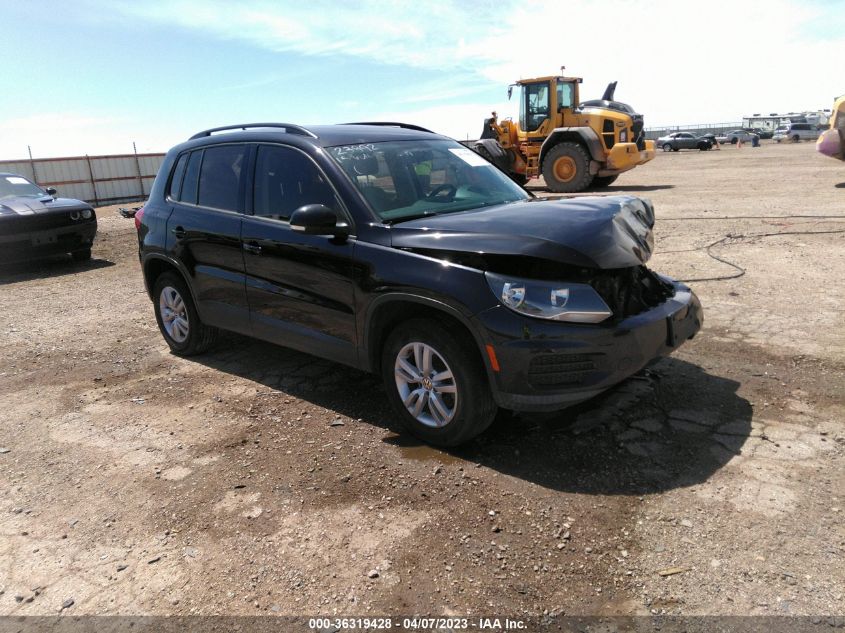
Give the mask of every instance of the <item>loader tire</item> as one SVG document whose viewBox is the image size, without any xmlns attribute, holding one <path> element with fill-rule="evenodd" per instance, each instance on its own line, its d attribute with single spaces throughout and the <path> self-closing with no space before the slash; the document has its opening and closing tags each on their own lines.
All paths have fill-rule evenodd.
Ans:
<svg viewBox="0 0 845 633">
<path fill-rule="evenodd" d="M 607 187 L 614 183 L 618 177 L 618 173 L 617 175 L 605 176 L 594 176 L 592 183 L 592 187 L 594 189 Z"/>
<path fill-rule="evenodd" d="M 586 149 L 580 144 L 573 142 L 561 142 L 552 148 L 544 157 L 542 170 L 544 179 L 549 189 L 556 193 L 580 192 L 588 188 L 593 180 L 593 175 L 589 173 L 590 157 Z"/>
</svg>

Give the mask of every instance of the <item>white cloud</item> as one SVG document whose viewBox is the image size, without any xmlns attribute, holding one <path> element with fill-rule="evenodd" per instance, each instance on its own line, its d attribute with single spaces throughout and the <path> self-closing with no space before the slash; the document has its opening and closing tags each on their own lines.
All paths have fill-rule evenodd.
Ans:
<svg viewBox="0 0 845 633">
<path fill-rule="evenodd" d="M 845 57 L 845 33 L 813 37 L 813 30 L 841 17 L 838 4 L 810 4 L 797 0 L 746 1 L 714 0 L 706 6 L 674 0 L 609 0 L 576 3 L 553 0 L 531 0 L 498 4 L 449 1 L 440 2 L 276 3 L 257 0 L 235 3 L 218 0 L 172 0 L 160 3 L 123 4 L 123 10 L 138 17 L 206 32 L 218 37 L 246 41 L 265 49 L 311 55 L 339 55 L 371 61 L 441 71 L 451 86 L 440 94 L 415 91 L 410 81 L 408 97 L 398 98 L 395 105 L 442 99 L 455 102 L 478 86 L 505 85 L 518 78 L 558 73 L 562 63 L 569 73 L 585 77 L 581 98 L 598 98 L 608 81 L 619 79 L 618 97 L 646 115 L 646 125 L 738 120 L 747 113 L 828 107 L 834 96 L 845 90 L 841 77 L 829 71 L 833 60 Z M 441 125 L 459 136 L 452 124 L 458 115 L 445 108 Z M 478 112 L 475 130 L 490 106 Z M 458 76 L 470 85 L 453 85 Z"/>
</svg>

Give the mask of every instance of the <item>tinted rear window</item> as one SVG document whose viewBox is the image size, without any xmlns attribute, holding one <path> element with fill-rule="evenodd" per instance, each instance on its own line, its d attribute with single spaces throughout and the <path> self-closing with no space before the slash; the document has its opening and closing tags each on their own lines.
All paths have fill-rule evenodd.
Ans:
<svg viewBox="0 0 845 633">
<path fill-rule="evenodd" d="M 197 185 L 200 168 L 202 161 L 202 150 L 191 152 L 186 169 L 181 191 L 180 200 L 187 203 L 196 204 L 197 200 Z"/>
<path fill-rule="evenodd" d="M 204 153 L 199 181 L 198 205 L 232 211 L 240 211 L 240 199 L 241 179 L 245 157 L 245 147 L 241 145 L 227 145 L 207 148 Z"/>
</svg>

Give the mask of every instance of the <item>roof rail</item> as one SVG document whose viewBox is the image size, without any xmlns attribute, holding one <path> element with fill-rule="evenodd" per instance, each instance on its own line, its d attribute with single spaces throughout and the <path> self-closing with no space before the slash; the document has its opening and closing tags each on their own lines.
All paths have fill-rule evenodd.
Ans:
<svg viewBox="0 0 845 633">
<path fill-rule="evenodd" d="M 295 124 L 279 123 L 254 123 L 224 126 L 205 130 L 191 136 L 189 140 L 207 137 L 214 133 L 223 131 L 234 130 L 245 130 L 251 128 L 284 128 L 287 133 L 318 138 L 315 134 L 303 127 Z"/>
<path fill-rule="evenodd" d="M 341 124 L 344 125 L 360 125 L 383 126 L 396 127 L 408 129 L 423 132 L 435 134 L 435 132 L 423 127 L 411 124 L 396 122 L 353 122 Z"/>
</svg>

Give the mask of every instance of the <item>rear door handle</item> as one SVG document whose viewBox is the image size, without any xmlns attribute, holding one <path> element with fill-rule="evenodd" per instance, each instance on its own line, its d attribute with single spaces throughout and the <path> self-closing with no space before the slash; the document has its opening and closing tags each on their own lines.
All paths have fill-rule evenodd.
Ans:
<svg viewBox="0 0 845 633">
<path fill-rule="evenodd" d="M 261 254 L 262 248 L 261 246 L 255 243 L 243 243 L 243 250 L 249 253 L 259 255 Z"/>
<path fill-rule="evenodd" d="M 184 228 L 180 226 L 178 226 L 171 229 L 172 234 L 176 237 L 180 239 L 184 238 L 186 236 L 186 232 Z"/>
</svg>

